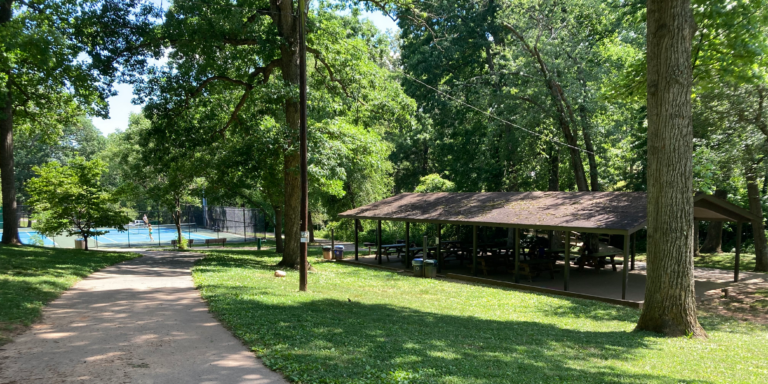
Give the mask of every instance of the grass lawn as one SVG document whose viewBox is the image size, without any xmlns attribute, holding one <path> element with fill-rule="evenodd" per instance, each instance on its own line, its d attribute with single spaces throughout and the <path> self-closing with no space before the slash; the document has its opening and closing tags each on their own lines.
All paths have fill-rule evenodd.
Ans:
<svg viewBox="0 0 768 384">
<path fill-rule="evenodd" d="M 213 312 L 271 368 L 284 373 L 291 381 L 303 383 L 562 383 L 583 382 L 647 383 L 767 382 L 768 372 L 768 328 L 723 317 L 700 317 L 710 336 L 709 340 L 668 339 L 649 333 L 632 332 L 639 315 L 637 310 L 584 300 L 548 296 L 505 289 L 401 276 L 390 272 L 319 261 L 319 250 L 313 249 L 310 255 L 318 272 L 309 276 L 310 293 L 298 293 L 298 272 L 288 271 L 288 278 L 273 278 L 274 265 L 280 260 L 270 251 L 254 251 L 233 248 L 207 251 L 208 257 L 197 262 L 193 272 L 194 281 Z"/>
<path fill-rule="evenodd" d="M 68 289 L 78 281 L 97 270 L 116 263 L 134 258 L 138 254 L 124 253 L 90 252 L 75 250 L 42 248 L 29 246 L 19 247 L 0 246 L 0 345 L 9 342 L 8 335 L 13 331 L 32 324 L 40 315 L 44 305 L 59 296 L 61 292 Z"/>
<path fill-rule="evenodd" d="M 721 254 L 703 254 L 699 257 L 694 258 L 694 265 L 697 267 L 713 268 L 733 271 L 735 264 L 735 253 L 723 253 Z M 755 254 L 744 254 L 742 253 L 740 257 L 740 271 L 753 271 L 756 263 Z M 637 254 L 636 261 L 646 262 L 646 253 Z"/>
</svg>

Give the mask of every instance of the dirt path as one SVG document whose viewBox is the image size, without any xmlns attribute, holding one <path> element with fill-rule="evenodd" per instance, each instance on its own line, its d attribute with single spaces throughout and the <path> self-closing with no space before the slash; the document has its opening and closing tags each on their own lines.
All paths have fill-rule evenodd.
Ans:
<svg viewBox="0 0 768 384">
<path fill-rule="evenodd" d="M 194 260 L 203 255 L 171 252 L 142 252 L 144 256 L 97 272 L 79 283 L 45 308 L 42 321 L 10 343 L 0 348 L 0 383 L 63 383 L 70 382 L 125 383 L 288 383 L 280 375 L 269 370 L 216 320 L 208 313 L 208 309 L 193 286 L 190 271 Z"/>
</svg>

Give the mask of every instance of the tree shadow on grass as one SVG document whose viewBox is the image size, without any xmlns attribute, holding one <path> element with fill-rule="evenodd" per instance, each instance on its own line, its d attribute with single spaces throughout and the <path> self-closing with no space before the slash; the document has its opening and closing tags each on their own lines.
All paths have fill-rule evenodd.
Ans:
<svg viewBox="0 0 768 384">
<path fill-rule="evenodd" d="M 681 382 L 680 377 L 630 372 L 620 368 L 621 364 L 655 347 L 654 334 L 611 331 L 611 326 L 599 331 L 562 328 L 550 320 L 597 315 L 599 320 L 636 321 L 638 311 L 627 308 L 615 307 L 585 300 L 557 297 L 567 304 L 562 310 L 552 312 L 547 321 L 500 320 L 424 311 L 394 305 L 324 298 L 317 299 L 259 285 L 249 287 L 214 283 L 203 285 L 203 295 L 212 310 L 234 333 L 259 354 L 267 365 L 296 381 L 316 383 L 376 382 L 443 383 L 584 382 L 614 383 Z M 253 251 L 223 251 L 198 262 L 195 271 L 204 273 L 234 268 L 272 271 L 277 259 L 274 255 L 254 256 Z M 548 313 L 542 312 L 542 318 L 548 318 Z"/>
<path fill-rule="evenodd" d="M 649 348 L 647 333 L 636 333 L 563 329 L 551 324 L 529 321 L 496 321 L 467 316 L 444 315 L 395 306 L 324 299 L 298 303 L 277 305 L 242 297 L 240 289 L 221 286 L 209 287 L 215 293 L 207 297 L 214 312 L 243 340 L 258 351 L 267 365 L 303 382 L 398 382 L 398 378 L 411 382 L 440 383 L 574 382 L 627 383 L 662 382 L 679 382 L 681 378 L 629 373 L 612 367 L 606 363 L 630 359 L 636 350 Z"/>
</svg>

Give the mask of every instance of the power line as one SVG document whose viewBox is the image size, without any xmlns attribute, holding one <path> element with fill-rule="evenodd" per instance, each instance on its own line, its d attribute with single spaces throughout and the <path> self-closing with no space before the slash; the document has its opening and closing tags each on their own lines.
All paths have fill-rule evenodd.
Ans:
<svg viewBox="0 0 768 384">
<path fill-rule="evenodd" d="M 415 82 L 435 92 L 440 95 L 455 101 L 462 105 L 515 128 L 522 130 L 530 134 L 559 145 L 574 149 L 589 154 L 595 155 L 593 152 L 568 144 L 546 136 L 511 122 L 486 111 L 484 111 L 455 97 L 441 91 L 417 79 L 400 69 L 393 66 L 393 70 L 400 73 Z M 340 42 L 361 52 L 362 53 L 367 53 L 345 41 L 340 41 Z"/>
<path fill-rule="evenodd" d="M 595 155 L 594 153 L 581 148 L 564 143 L 528 129 L 508 121 L 489 112 L 480 109 L 457 98 L 443 92 L 413 77 L 401 70 L 397 70 L 402 74 L 413 81 L 427 88 L 428 88 L 441 95 L 455 101 L 464 106 L 472 109 L 494 119 L 531 134 L 554 143 L 574 149 L 586 153 Z"/>
</svg>

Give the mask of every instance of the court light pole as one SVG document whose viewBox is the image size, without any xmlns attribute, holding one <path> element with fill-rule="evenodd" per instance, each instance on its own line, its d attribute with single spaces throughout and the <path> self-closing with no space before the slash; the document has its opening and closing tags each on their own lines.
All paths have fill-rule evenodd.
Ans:
<svg viewBox="0 0 768 384">
<path fill-rule="evenodd" d="M 306 17 L 305 13 L 306 7 L 306 0 L 299 0 L 299 5 L 298 9 L 299 17 L 299 43 L 300 77 L 299 81 L 300 91 L 300 170 L 301 185 L 300 228 L 301 233 L 300 238 L 300 287 L 300 291 L 306 291 L 307 287 L 308 261 L 307 262 L 308 242 L 308 186 L 307 163 L 307 98 L 306 57 Z"/>
</svg>

